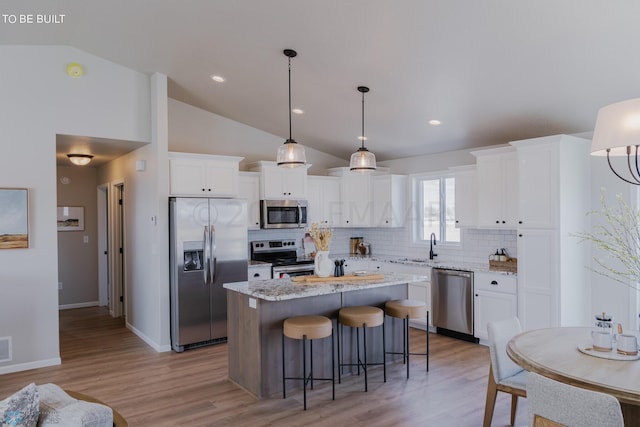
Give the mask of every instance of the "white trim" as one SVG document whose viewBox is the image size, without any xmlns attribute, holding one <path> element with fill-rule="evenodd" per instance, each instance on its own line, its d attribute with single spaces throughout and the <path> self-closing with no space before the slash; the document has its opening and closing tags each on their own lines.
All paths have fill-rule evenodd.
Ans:
<svg viewBox="0 0 640 427">
<path fill-rule="evenodd" d="M 100 306 L 100 305 L 99 301 L 89 301 L 91 302 L 87 302 L 70 304 L 59 305 L 59 310 L 63 310 L 89 307 Z"/>
<path fill-rule="evenodd" d="M 40 368 L 57 365 L 61 365 L 61 358 L 56 358 L 48 359 L 37 361 L 31 362 L 12 365 L 0 367 L 0 375 L 5 374 L 23 371 Z"/>
<path fill-rule="evenodd" d="M 166 352 L 171 351 L 171 345 L 159 345 L 154 341 L 132 325 L 128 322 L 126 322 L 126 327 L 130 330 L 137 336 L 141 339 L 148 345 L 153 348 L 157 352 Z"/>
</svg>

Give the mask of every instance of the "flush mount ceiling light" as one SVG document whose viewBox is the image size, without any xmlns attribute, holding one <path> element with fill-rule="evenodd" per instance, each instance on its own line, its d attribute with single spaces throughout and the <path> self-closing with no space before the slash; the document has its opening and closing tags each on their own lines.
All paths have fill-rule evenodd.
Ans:
<svg viewBox="0 0 640 427">
<path fill-rule="evenodd" d="M 83 154 L 67 154 L 67 156 L 71 162 L 75 165 L 82 166 L 84 166 L 90 163 L 90 162 L 94 156 L 93 155 Z"/>
<path fill-rule="evenodd" d="M 598 113 L 592 141 L 591 154 L 597 156 L 607 156 L 609 167 L 616 176 L 625 182 L 635 185 L 640 185 L 640 171 L 638 155 L 640 140 L 640 97 L 612 104 L 601 108 Z M 611 162 L 611 156 L 626 156 L 629 174 L 616 171 Z"/>
<path fill-rule="evenodd" d="M 291 114 L 292 110 L 291 105 L 291 58 L 297 56 L 297 52 L 290 49 L 284 49 L 283 54 L 288 57 L 289 93 L 289 138 L 278 148 L 277 155 L 277 166 L 289 168 L 299 167 L 306 164 L 306 157 L 304 147 L 296 142 L 292 137 L 292 124 Z"/>
<path fill-rule="evenodd" d="M 351 155 L 350 162 L 350 170 L 359 172 L 376 171 L 376 160 L 375 155 L 364 146 L 364 142 L 366 139 L 364 131 L 364 94 L 370 91 L 368 87 L 360 86 L 356 89 L 362 94 L 362 132 L 359 138 L 362 142 L 361 147 L 356 152 Z"/>
<path fill-rule="evenodd" d="M 225 82 L 225 79 L 221 76 L 216 75 L 212 75 L 210 76 L 213 81 L 220 83 Z"/>
</svg>

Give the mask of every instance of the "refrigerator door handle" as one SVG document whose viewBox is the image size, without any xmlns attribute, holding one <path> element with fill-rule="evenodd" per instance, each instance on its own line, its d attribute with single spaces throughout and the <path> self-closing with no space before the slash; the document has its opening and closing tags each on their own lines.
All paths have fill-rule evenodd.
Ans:
<svg viewBox="0 0 640 427">
<path fill-rule="evenodd" d="M 216 248 L 216 236 L 215 229 L 212 224 L 210 227 L 210 244 L 209 242 L 210 250 L 210 283 L 213 284 L 216 269 L 215 268 L 216 258 L 215 254 Z"/>
<path fill-rule="evenodd" d="M 204 226 L 203 245 L 203 252 L 204 250 L 203 259 L 204 264 L 203 273 L 204 277 L 203 278 L 205 286 L 208 284 L 209 276 L 208 278 L 210 259 L 210 249 L 208 244 L 209 242 L 208 236 L 209 232 L 208 226 Z"/>
</svg>

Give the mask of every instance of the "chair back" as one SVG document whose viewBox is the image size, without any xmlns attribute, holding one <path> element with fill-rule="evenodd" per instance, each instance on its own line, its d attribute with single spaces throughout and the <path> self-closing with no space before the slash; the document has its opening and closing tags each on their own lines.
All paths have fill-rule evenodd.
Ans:
<svg viewBox="0 0 640 427">
<path fill-rule="evenodd" d="M 531 372 L 527 376 L 527 397 L 530 418 L 534 427 L 563 425 L 569 427 L 623 427 L 624 423 L 620 404 L 616 398 L 608 394 L 587 390 L 559 382 Z"/>
<path fill-rule="evenodd" d="M 523 370 L 520 366 L 513 362 L 506 353 L 507 344 L 510 339 L 521 332 L 521 326 L 519 320 L 515 317 L 498 321 L 488 322 L 487 325 L 490 354 L 493 374 L 496 383 L 500 384 L 501 380 L 515 375 Z"/>
</svg>

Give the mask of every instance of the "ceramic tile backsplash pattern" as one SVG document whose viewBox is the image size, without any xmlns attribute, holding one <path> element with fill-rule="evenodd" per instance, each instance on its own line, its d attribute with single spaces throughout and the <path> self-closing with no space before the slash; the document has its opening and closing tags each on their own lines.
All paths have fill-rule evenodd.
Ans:
<svg viewBox="0 0 640 427">
<path fill-rule="evenodd" d="M 351 237 L 362 236 L 365 242 L 371 244 L 371 251 L 373 255 L 384 255 L 424 259 L 428 258 L 428 248 L 412 246 L 409 227 L 388 229 L 382 228 L 335 228 L 330 247 L 330 253 L 348 254 L 349 250 L 349 241 Z M 464 229 L 462 233 L 462 244 L 458 246 L 437 245 L 435 251 L 438 255 L 437 260 L 443 262 L 457 262 L 487 264 L 489 255 L 495 253 L 496 249 L 505 248 L 507 253 L 511 257 L 517 257 L 517 239 L 515 230 Z M 249 240 L 289 239 L 291 238 L 301 240 L 304 235 L 304 231 L 300 229 L 286 229 L 282 230 L 261 230 L 249 231 Z"/>
</svg>

